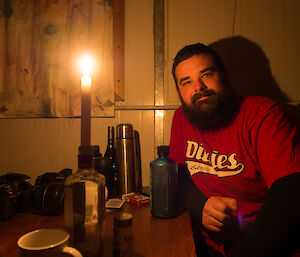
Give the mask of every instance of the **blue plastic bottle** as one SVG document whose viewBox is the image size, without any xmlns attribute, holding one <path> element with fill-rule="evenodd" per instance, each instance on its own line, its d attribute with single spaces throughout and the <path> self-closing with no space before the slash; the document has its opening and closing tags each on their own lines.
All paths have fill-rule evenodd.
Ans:
<svg viewBox="0 0 300 257">
<path fill-rule="evenodd" d="M 179 207 L 178 205 L 179 201 L 178 197 L 179 193 L 178 182 L 178 167 L 177 163 L 168 158 L 169 152 L 169 146 L 162 145 L 164 146 L 158 146 L 158 153 L 159 157 L 155 160 L 150 163 L 150 185 L 151 189 L 150 202 L 150 206 L 151 214 L 156 217 L 163 218 L 168 218 L 177 216 L 179 213 Z"/>
</svg>

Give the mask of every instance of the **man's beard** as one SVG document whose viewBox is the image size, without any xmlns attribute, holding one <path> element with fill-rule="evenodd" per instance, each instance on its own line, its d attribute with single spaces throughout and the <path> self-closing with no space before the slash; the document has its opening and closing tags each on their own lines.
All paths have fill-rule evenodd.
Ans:
<svg viewBox="0 0 300 257">
<path fill-rule="evenodd" d="M 237 96 L 230 86 L 224 86 L 221 92 L 217 93 L 213 90 L 204 90 L 194 95 L 191 100 L 191 104 L 187 105 L 184 101 L 180 95 L 183 111 L 188 121 L 201 130 L 216 130 L 229 124 L 235 117 L 240 106 L 240 102 Z M 197 100 L 205 96 L 209 98 L 201 100 L 198 103 Z"/>
</svg>

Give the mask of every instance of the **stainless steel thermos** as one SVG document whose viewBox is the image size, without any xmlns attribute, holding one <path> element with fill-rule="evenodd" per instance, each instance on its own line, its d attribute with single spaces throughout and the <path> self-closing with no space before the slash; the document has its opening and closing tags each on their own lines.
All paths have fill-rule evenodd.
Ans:
<svg viewBox="0 0 300 257">
<path fill-rule="evenodd" d="M 135 154 L 134 133 L 133 126 L 130 124 L 118 124 L 116 127 L 116 158 L 118 178 L 119 191 L 120 195 L 136 191 L 135 174 Z"/>
</svg>

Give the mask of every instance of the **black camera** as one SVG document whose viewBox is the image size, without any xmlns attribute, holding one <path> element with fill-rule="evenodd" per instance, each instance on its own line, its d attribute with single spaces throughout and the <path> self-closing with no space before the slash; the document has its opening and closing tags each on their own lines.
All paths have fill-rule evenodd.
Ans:
<svg viewBox="0 0 300 257">
<path fill-rule="evenodd" d="M 1 205 L 0 214 L 0 220 L 9 219 L 14 213 L 18 212 L 26 206 L 30 204 L 32 198 L 33 187 L 30 183 L 30 177 L 26 175 L 15 173 L 8 173 L 8 174 L 0 176 L 0 207 Z"/>
<path fill-rule="evenodd" d="M 72 169 L 62 169 L 59 173 L 51 172 L 44 173 L 43 175 L 37 177 L 34 188 L 33 195 L 33 200 L 34 208 L 39 212 L 44 215 L 58 215 L 63 212 L 64 204 L 64 183 L 67 177 L 72 173 Z"/>
<path fill-rule="evenodd" d="M 58 215 L 63 212 L 64 202 L 64 183 L 66 178 L 72 173 L 72 169 L 64 169 L 58 173 L 52 172 L 43 173 L 45 174 L 37 177 L 34 186 L 30 184 L 30 177 L 23 174 L 13 173 L 9 173 L 0 177 L 0 206 L 3 206 L 0 211 L 0 220 L 8 219 L 15 213 L 20 211 L 40 214 L 45 215 Z"/>
</svg>

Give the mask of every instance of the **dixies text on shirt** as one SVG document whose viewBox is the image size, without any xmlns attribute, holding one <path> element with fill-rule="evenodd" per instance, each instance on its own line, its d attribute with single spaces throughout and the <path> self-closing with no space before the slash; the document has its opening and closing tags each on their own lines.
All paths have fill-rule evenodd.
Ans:
<svg viewBox="0 0 300 257">
<path fill-rule="evenodd" d="M 234 176 L 240 173 L 244 170 L 244 164 L 240 162 L 236 159 L 237 155 L 236 153 L 232 153 L 228 156 L 229 155 L 222 154 L 215 150 L 211 152 L 207 152 L 203 146 L 195 141 L 187 140 L 186 159 L 187 157 L 186 163 L 190 173 L 193 175 L 200 172 L 218 176 L 219 177 L 223 177 Z"/>
</svg>

